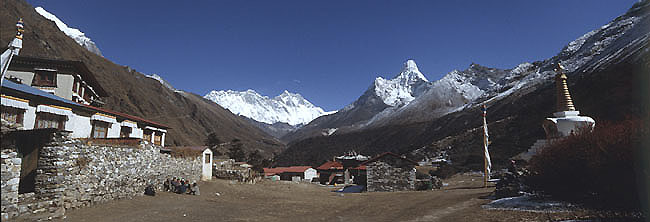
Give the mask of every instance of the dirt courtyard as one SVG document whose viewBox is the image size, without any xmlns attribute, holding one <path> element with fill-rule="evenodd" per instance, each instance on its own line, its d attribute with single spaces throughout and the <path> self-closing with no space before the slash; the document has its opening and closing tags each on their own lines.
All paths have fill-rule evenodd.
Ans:
<svg viewBox="0 0 650 222">
<path fill-rule="evenodd" d="M 386 192 L 351 194 L 347 193 L 343 195 L 330 191 L 334 188 L 310 184 L 265 181 L 254 185 L 236 183 L 224 180 L 200 183 L 201 195 L 197 196 L 158 192 L 155 197 L 143 196 L 131 199 L 119 200 L 84 208 L 66 211 L 66 221 L 108 222 L 145 221 L 540 221 L 575 218 L 569 213 L 556 214 L 490 210 L 481 209 L 481 205 L 491 201 L 483 198 L 493 191 L 494 187 L 482 188 L 482 177 L 474 175 L 458 175 L 444 182 L 449 185 L 440 190 L 404 192 Z"/>
</svg>

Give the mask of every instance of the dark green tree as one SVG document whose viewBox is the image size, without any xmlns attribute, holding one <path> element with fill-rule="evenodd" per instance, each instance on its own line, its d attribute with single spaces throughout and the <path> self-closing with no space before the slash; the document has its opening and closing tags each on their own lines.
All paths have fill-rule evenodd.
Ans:
<svg viewBox="0 0 650 222">
<path fill-rule="evenodd" d="M 262 156 L 258 150 L 254 150 L 256 151 L 251 152 L 248 154 L 247 163 L 248 163 L 253 166 L 253 170 L 260 172 L 263 172 L 263 167 L 265 167 L 263 164 L 265 159 Z"/>
<path fill-rule="evenodd" d="M 208 135 L 205 141 L 205 145 L 212 151 L 214 156 L 220 156 L 221 154 L 221 153 L 218 149 L 220 145 L 222 142 L 218 137 L 217 133 L 213 132 L 209 134 Z"/>
<path fill-rule="evenodd" d="M 228 157 L 237 161 L 246 161 L 246 154 L 243 149 L 243 144 L 238 140 L 237 142 L 233 142 L 227 153 Z"/>
</svg>

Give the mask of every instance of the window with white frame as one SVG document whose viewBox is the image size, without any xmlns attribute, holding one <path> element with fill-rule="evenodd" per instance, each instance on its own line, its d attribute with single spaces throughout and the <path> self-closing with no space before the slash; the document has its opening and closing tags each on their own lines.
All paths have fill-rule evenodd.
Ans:
<svg viewBox="0 0 650 222">
<path fill-rule="evenodd" d="M 25 111 L 24 109 L 14 108 L 16 107 L 4 106 L 0 106 L 0 108 L 1 118 L 9 122 L 9 123 L 18 124 L 23 124 L 23 119 Z"/>
<path fill-rule="evenodd" d="M 67 117 L 62 115 L 58 115 L 50 113 L 42 112 L 38 112 L 36 115 L 36 119 L 34 128 L 53 128 L 63 130 Z"/>
<path fill-rule="evenodd" d="M 94 120 L 92 126 L 92 132 L 91 137 L 94 138 L 107 138 L 108 131 L 109 127 L 109 123 L 107 122 L 100 121 Z"/>
</svg>

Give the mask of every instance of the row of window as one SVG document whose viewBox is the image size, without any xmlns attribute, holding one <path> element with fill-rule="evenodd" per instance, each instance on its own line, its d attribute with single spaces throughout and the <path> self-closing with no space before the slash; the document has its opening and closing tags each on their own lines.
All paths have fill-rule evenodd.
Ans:
<svg viewBox="0 0 650 222">
<path fill-rule="evenodd" d="M 89 92 L 91 92 L 90 89 L 86 88 L 83 87 L 81 83 L 80 79 L 79 79 L 75 77 L 74 79 L 73 92 L 75 92 L 86 101 L 90 103 L 93 98 L 93 95 Z"/>
<path fill-rule="evenodd" d="M 56 71 L 42 70 L 36 70 L 34 77 L 32 81 L 32 86 L 43 87 L 57 87 L 57 75 Z M 79 79 L 75 77 L 74 80 L 73 87 L 72 91 L 84 99 L 85 101 L 90 102 L 94 97 L 92 94 L 90 89 L 84 87 Z M 81 102 L 76 100 L 75 98 L 75 102 Z"/>
<path fill-rule="evenodd" d="M 66 116 L 58 115 L 49 113 L 37 112 L 34 128 L 53 128 L 63 130 L 67 120 Z M 6 106 L 1 106 L 1 118 L 11 123 L 23 123 L 23 119 L 25 110 Z M 93 121 L 91 135 L 92 138 L 107 138 L 109 126 L 111 125 L 107 122 L 99 121 Z M 159 133 L 154 135 L 151 130 L 144 130 L 143 140 L 147 141 L 151 141 L 153 135 L 154 144 L 161 145 L 162 137 Z M 127 126 L 122 126 L 120 130 L 120 138 L 128 138 L 132 132 L 132 128 Z"/>
</svg>

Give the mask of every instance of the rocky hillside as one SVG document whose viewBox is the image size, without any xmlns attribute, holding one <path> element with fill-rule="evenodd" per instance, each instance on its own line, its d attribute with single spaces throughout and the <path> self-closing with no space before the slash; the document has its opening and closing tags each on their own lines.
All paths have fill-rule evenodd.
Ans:
<svg viewBox="0 0 650 222">
<path fill-rule="evenodd" d="M 539 123 L 553 112 L 555 100 L 553 78 L 553 65 L 560 61 L 567 69 L 570 89 L 577 108 L 584 114 L 599 120 L 613 120 L 623 118 L 627 115 L 647 115 L 648 107 L 640 97 L 648 86 L 649 58 L 648 40 L 650 33 L 649 1 L 643 1 L 636 4 L 625 14 L 598 29 L 588 33 L 570 43 L 555 56 L 547 60 L 521 64 L 512 69 L 504 70 L 493 69 L 473 64 L 465 71 L 452 71 L 440 80 L 429 85 L 427 90 L 403 106 L 392 106 L 372 96 L 366 96 L 370 90 L 354 103 L 373 103 L 375 109 L 357 113 L 363 123 L 360 127 L 347 131 L 338 130 L 328 136 L 300 135 L 278 159 L 278 165 L 297 164 L 319 164 L 335 155 L 353 149 L 366 155 L 372 155 L 387 151 L 411 155 L 414 159 L 437 156 L 442 153 L 448 154 L 454 164 L 478 168 L 482 167 L 482 135 L 480 129 L 482 122 L 478 107 L 482 104 L 488 104 L 488 120 L 492 143 L 491 150 L 494 161 L 498 166 L 508 158 L 529 148 L 536 140 L 545 136 Z M 319 124 L 329 127 L 335 121 L 325 120 L 327 116 L 315 120 L 307 126 Z M 346 114 L 341 111 L 336 115 Z"/>
<path fill-rule="evenodd" d="M 22 0 L 9 0 L 0 2 L 0 34 L 0 44 L 5 45 L 12 39 L 15 33 L 15 21 L 22 17 L 25 23 L 24 46 L 19 55 L 25 56 L 83 61 L 94 74 L 98 80 L 111 96 L 104 99 L 106 103 L 105 108 L 138 116 L 168 125 L 172 127 L 166 138 L 166 144 L 173 145 L 202 145 L 209 133 L 215 132 L 222 141 L 229 141 L 236 138 L 241 140 L 245 148 L 261 150 L 265 155 L 280 151 L 285 147 L 282 143 L 252 125 L 247 121 L 233 114 L 214 103 L 194 94 L 180 91 L 176 91 L 164 86 L 157 80 L 146 76 L 130 68 L 116 64 L 83 48 L 76 41 L 60 31 L 55 23 L 46 19 L 35 11 L 34 7 Z"/>
<path fill-rule="evenodd" d="M 78 44 L 90 51 L 96 54 L 102 56 L 101 52 L 97 46 L 94 41 L 93 41 L 82 32 L 78 29 L 70 27 L 54 15 L 47 11 L 41 7 L 36 7 L 35 10 L 41 15 L 47 19 L 52 21 L 56 24 L 59 29 L 71 38 L 75 40 Z"/>
</svg>

